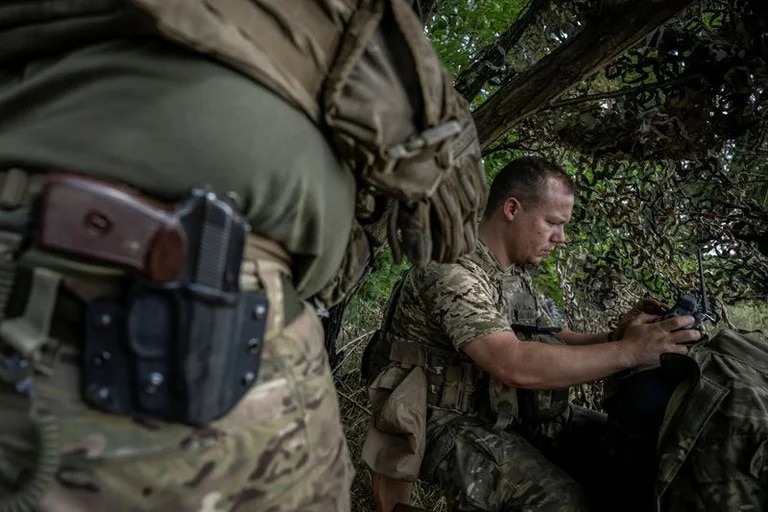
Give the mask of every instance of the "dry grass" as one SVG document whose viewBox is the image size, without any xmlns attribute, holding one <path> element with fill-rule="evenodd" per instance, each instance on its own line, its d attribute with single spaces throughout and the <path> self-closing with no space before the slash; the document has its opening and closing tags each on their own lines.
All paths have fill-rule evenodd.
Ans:
<svg viewBox="0 0 768 512">
<path fill-rule="evenodd" d="M 366 467 L 360 460 L 360 454 L 370 419 L 370 414 L 365 386 L 361 380 L 359 368 L 361 356 L 371 334 L 378 326 L 383 314 L 383 304 L 372 304 L 357 300 L 350 305 L 337 346 L 343 353 L 341 364 L 335 370 L 335 374 L 345 432 L 357 472 L 352 488 L 352 512 L 369 512 L 375 509 L 372 496 L 370 476 Z M 431 512 L 445 512 L 447 507 L 438 490 L 433 486 L 417 481 L 412 492 L 412 504 Z"/>
</svg>

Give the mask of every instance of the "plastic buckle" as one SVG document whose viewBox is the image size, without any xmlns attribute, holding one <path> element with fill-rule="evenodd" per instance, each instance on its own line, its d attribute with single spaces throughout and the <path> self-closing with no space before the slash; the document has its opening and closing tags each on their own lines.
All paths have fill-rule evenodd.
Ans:
<svg viewBox="0 0 768 512">
<path fill-rule="evenodd" d="M 426 148 L 436 145 L 453 136 L 461 133 L 461 126 L 458 121 L 453 120 L 428 129 L 402 143 L 391 146 L 385 150 L 385 154 L 390 158 L 395 160 L 411 158 L 417 155 Z"/>
</svg>

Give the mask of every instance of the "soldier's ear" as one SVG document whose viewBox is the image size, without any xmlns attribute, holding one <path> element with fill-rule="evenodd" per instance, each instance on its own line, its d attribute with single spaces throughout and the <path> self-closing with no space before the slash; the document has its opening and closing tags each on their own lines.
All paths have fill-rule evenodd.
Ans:
<svg viewBox="0 0 768 512">
<path fill-rule="evenodd" d="M 504 216 L 507 220 L 512 221 L 517 214 L 522 208 L 521 204 L 517 198 L 513 196 L 509 196 L 504 202 L 502 206 L 502 212 Z"/>
</svg>

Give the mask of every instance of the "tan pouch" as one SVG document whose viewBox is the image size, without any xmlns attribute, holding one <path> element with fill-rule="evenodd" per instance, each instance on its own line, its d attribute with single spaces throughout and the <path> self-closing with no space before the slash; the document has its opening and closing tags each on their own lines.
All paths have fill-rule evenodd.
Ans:
<svg viewBox="0 0 768 512">
<path fill-rule="evenodd" d="M 362 448 L 362 459 L 373 471 L 397 480 L 414 481 L 418 478 L 426 443 L 427 381 L 423 368 L 415 367 L 409 370 L 398 367 L 388 367 L 373 382 L 369 388 L 369 395 L 373 410 L 373 419 Z"/>
<path fill-rule="evenodd" d="M 423 264 L 430 260 L 451 261 L 474 248 L 477 219 L 485 201 L 485 179 L 476 131 L 466 103 L 452 86 L 452 80 L 424 35 L 420 22 L 405 0 L 364 0 L 351 20 L 326 85 L 325 118 L 343 158 L 348 161 L 361 180 L 361 189 L 392 197 L 398 201 L 389 238 L 396 260 L 403 253 L 416 264 Z"/>
</svg>

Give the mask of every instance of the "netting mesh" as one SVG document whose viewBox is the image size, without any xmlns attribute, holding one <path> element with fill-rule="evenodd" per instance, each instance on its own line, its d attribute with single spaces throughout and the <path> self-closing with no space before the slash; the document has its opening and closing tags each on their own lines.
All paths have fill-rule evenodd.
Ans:
<svg viewBox="0 0 768 512">
<path fill-rule="evenodd" d="M 712 294 L 724 301 L 768 300 L 768 141 L 766 137 L 766 102 L 768 98 L 768 5 L 760 0 L 706 0 L 695 4 L 538 113 L 526 119 L 488 151 L 489 159 L 502 161 L 512 153 L 540 154 L 557 160 L 574 170 L 580 193 L 572 224 L 570 248 L 562 254 L 557 268 L 564 278 L 566 308 L 577 323 L 590 323 L 578 313 L 597 310 L 613 311 L 647 292 L 668 299 L 698 286 L 694 254 L 697 247 L 703 248 L 707 281 Z M 562 1 L 545 3 L 481 93 L 490 96 L 494 86 L 519 73 L 567 39 L 588 28 L 594 2 Z"/>
</svg>

